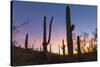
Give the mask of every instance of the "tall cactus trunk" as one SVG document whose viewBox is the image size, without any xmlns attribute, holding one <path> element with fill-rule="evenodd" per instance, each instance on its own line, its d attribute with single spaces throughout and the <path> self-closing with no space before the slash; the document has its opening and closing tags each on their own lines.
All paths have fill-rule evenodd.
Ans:
<svg viewBox="0 0 100 67">
<path fill-rule="evenodd" d="M 51 36 L 51 31 L 53 18 L 52 16 L 49 26 L 49 31 L 48 42 L 46 38 L 47 38 L 46 29 L 46 16 L 44 16 L 44 20 L 43 27 L 43 41 L 42 46 L 43 44 L 43 50 L 46 55 L 47 51 L 47 46 L 50 42 Z"/>
<path fill-rule="evenodd" d="M 63 51 L 63 56 L 65 56 L 65 47 L 64 40 L 62 40 L 62 47 L 61 47 Z"/>
<path fill-rule="evenodd" d="M 78 57 L 79 59 L 81 54 L 80 43 L 80 38 L 81 37 L 77 36 L 77 41 L 78 53 Z"/>
<path fill-rule="evenodd" d="M 25 49 L 28 49 L 28 33 L 26 34 L 25 43 Z"/>
<path fill-rule="evenodd" d="M 44 22 L 43 26 L 44 24 L 43 28 L 44 32 L 43 33 L 43 49 L 45 53 L 47 52 L 47 48 L 46 37 L 46 16 L 44 16 Z"/>
<path fill-rule="evenodd" d="M 68 5 L 66 8 L 66 28 L 67 32 L 66 30 L 67 38 L 67 40 L 68 52 L 70 58 L 74 57 L 73 56 L 73 45 L 72 32 L 74 29 L 74 25 L 71 25 L 71 20 L 70 16 L 71 18 L 70 13 L 70 7 Z"/>
</svg>

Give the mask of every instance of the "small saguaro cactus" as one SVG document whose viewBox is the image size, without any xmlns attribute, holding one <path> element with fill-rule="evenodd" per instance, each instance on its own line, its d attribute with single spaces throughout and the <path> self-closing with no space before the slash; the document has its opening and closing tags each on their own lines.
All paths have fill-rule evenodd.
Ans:
<svg viewBox="0 0 100 67">
<path fill-rule="evenodd" d="M 49 49 L 50 47 L 49 51 L 50 49 L 50 54 L 51 52 L 51 45 L 52 47 L 51 43 Z"/>
<path fill-rule="evenodd" d="M 35 42 L 35 41 L 34 39 L 32 46 L 33 51 L 34 50 Z"/>
<path fill-rule="evenodd" d="M 21 48 L 20 44 L 19 43 L 19 48 Z"/>
<path fill-rule="evenodd" d="M 69 56 L 72 57 L 73 55 L 73 45 L 72 32 L 74 30 L 75 26 L 71 24 L 71 20 L 70 16 L 71 18 L 70 13 L 70 7 L 68 5 L 66 8 L 66 32 L 67 36 L 65 37 L 67 37 L 67 41 L 68 51 Z"/>
<path fill-rule="evenodd" d="M 28 49 L 28 33 L 26 34 L 25 43 L 25 49 Z"/>
<path fill-rule="evenodd" d="M 60 45 L 58 45 L 59 51 L 59 56 L 60 54 Z"/>
<path fill-rule="evenodd" d="M 32 44 L 32 48 L 34 51 L 34 44 Z"/>
<path fill-rule="evenodd" d="M 40 53 L 42 51 L 42 47 L 40 45 Z"/>
<path fill-rule="evenodd" d="M 80 55 L 81 54 L 80 43 L 80 38 L 81 37 L 77 36 L 77 42 L 78 54 Z"/>
<path fill-rule="evenodd" d="M 64 40 L 62 40 L 62 47 L 61 47 L 63 51 L 63 55 L 65 56 L 65 47 Z"/>
<path fill-rule="evenodd" d="M 43 50 L 46 55 L 47 51 L 47 46 L 50 42 L 51 36 L 51 31 L 53 18 L 52 16 L 49 26 L 49 31 L 48 42 L 47 40 L 47 36 L 46 32 L 47 34 L 46 29 L 47 29 L 46 26 L 46 16 L 44 16 L 44 17 L 43 30 L 43 41 L 42 46 L 43 44 Z"/>
</svg>

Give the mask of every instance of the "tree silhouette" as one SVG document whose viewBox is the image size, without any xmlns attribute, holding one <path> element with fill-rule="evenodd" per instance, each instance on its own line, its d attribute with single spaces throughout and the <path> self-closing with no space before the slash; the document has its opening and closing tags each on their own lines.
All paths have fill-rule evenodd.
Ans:
<svg viewBox="0 0 100 67">
<path fill-rule="evenodd" d="M 88 33 L 84 32 L 83 34 L 82 32 L 81 39 L 81 49 L 82 53 L 85 53 L 86 51 L 85 47 L 87 43 L 88 39 L 88 35 L 89 37 Z"/>
</svg>

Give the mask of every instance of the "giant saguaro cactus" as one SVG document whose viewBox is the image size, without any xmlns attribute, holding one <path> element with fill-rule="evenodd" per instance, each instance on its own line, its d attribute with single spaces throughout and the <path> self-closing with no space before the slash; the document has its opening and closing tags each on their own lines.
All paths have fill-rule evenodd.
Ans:
<svg viewBox="0 0 100 67">
<path fill-rule="evenodd" d="M 73 45 L 72 32 L 74 29 L 74 25 L 71 24 L 71 18 L 70 11 L 70 7 L 68 5 L 66 8 L 66 28 L 67 32 L 66 30 L 67 37 L 67 41 L 68 51 L 69 56 L 72 57 L 73 55 Z"/>
<path fill-rule="evenodd" d="M 77 42 L 78 52 L 79 56 L 81 54 L 80 43 L 80 38 L 81 37 L 77 36 Z"/>
<path fill-rule="evenodd" d="M 47 29 L 46 26 L 46 16 L 44 16 L 44 17 L 43 30 L 43 41 L 42 46 L 43 44 L 43 49 L 44 53 L 47 53 L 47 46 L 50 42 L 51 36 L 51 31 L 53 18 L 52 16 L 49 26 L 49 31 L 48 42 L 47 40 L 47 36 L 46 32 L 47 34 L 46 29 Z"/>
<path fill-rule="evenodd" d="M 28 49 L 28 33 L 26 34 L 25 43 L 25 49 Z"/>
<path fill-rule="evenodd" d="M 65 47 L 64 40 L 62 40 L 62 47 L 61 47 L 63 51 L 63 56 L 65 56 Z"/>
</svg>

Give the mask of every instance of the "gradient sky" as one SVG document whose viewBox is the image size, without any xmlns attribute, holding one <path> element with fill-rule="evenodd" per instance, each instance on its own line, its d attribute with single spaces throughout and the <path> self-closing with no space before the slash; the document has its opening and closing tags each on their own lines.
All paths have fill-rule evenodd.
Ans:
<svg viewBox="0 0 100 67">
<path fill-rule="evenodd" d="M 52 24 L 51 41 L 50 43 L 52 44 L 52 51 L 54 52 L 58 52 L 58 47 L 59 43 L 61 46 L 62 42 L 62 39 L 66 40 L 66 27 L 65 24 L 66 24 L 65 15 L 66 6 L 69 5 L 71 10 L 71 18 L 72 24 L 76 25 L 75 26 L 75 30 L 72 32 L 74 32 L 78 35 L 79 35 L 84 32 L 86 32 L 91 35 L 91 34 L 95 29 L 97 25 L 96 26 L 97 20 L 97 8 L 96 6 L 82 5 L 63 4 L 56 4 L 44 3 L 32 2 L 18 1 L 14 1 L 13 4 L 13 25 L 17 26 L 27 21 L 28 19 L 29 21 L 29 23 L 19 28 L 17 28 L 20 32 L 16 34 L 16 37 L 14 39 L 19 42 L 19 45 L 20 43 L 23 48 L 24 46 L 24 42 L 26 33 L 30 34 L 29 35 L 29 46 L 30 48 L 33 43 L 34 43 L 34 39 L 35 41 L 34 47 L 37 48 L 39 48 L 43 40 L 42 41 L 43 37 L 43 20 L 44 16 L 47 16 L 47 35 L 48 33 L 48 27 L 52 16 L 54 17 L 53 24 Z M 65 40 L 65 45 L 66 43 L 66 42 Z M 67 50 L 67 47 L 66 48 Z"/>
</svg>

